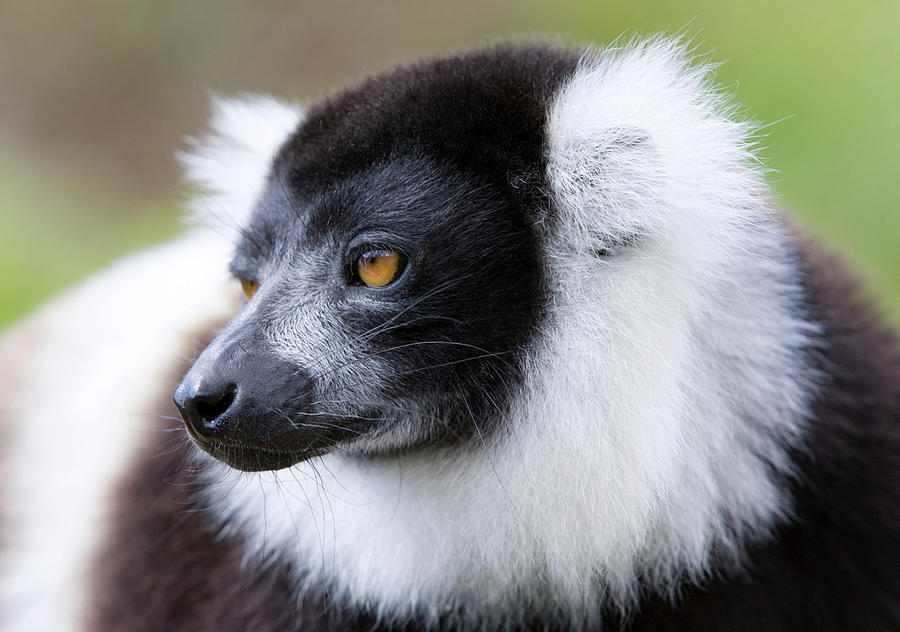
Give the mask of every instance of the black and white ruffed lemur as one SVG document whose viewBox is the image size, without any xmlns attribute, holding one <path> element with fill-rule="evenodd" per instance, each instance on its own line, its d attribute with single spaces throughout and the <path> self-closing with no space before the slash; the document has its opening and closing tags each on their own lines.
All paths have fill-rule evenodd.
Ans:
<svg viewBox="0 0 900 632">
<path fill-rule="evenodd" d="M 748 125 L 712 81 L 710 66 L 693 61 L 679 42 L 657 38 L 599 51 L 513 45 L 405 66 L 347 89 L 305 111 L 261 96 L 216 102 L 210 131 L 182 159 L 199 192 L 192 209 L 205 225 L 168 244 L 127 259 L 43 308 L 2 340 L 2 481 L 0 613 L 4 630 L 106 631 L 469 630 L 887 631 L 900 629 L 900 354 L 897 339 L 875 319 L 843 268 L 774 210 Z"/>
</svg>

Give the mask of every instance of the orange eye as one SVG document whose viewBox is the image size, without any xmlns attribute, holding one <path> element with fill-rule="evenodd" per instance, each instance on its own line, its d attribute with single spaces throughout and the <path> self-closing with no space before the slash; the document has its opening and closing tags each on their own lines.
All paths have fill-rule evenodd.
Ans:
<svg viewBox="0 0 900 632">
<path fill-rule="evenodd" d="M 402 272 L 406 262 L 406 258 L 398 252 L 389 250 L 372 250 L 366 252 L 356 260 L 355 266 L 359 279 L 366 285 L 372 287 L 384 287 L 396 280 Z"/>
<path fill-rule="evenodd" d="M 245 297 L 247 301 L 251 300 L 259 288 L 260 285 L 259 282 L 245 279 L 241 279 L 241 287 Z"/>
</svg>

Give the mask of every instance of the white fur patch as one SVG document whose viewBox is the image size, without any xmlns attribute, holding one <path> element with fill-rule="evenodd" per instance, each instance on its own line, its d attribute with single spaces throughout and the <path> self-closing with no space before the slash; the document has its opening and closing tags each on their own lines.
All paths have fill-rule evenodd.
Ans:
<svg viewBox="0 0 900 632">
<path fill-rule="evenodd" d="M 3 546 L 0 550 L 0 609 L 4 631 L 82 630 L 92 587 L 91 565 L 109 527 L 107 514 L 116 486 L 142 445 L 159 442 L 157 416 L 176 367 L 188 368 L 194 338 L 203 327 L 226 321 L 239 307 L 237 287 L 227 277 L 228 244 L 207 231 L 196 231 L 168 244 L 130 257 L 55 300 L 0 340 L 0 354 L 4 371 L 10 366 L 19 380 L 15 391 L 0 403 L 0 413 L 16 421 L 4 450 Z"/>
<path fill-rule="evenodd" d="M 190 150 L 177 155 L 187 178 L 199 191 L 189 202 L 194 222 L 216 228 L 233 242 L 237 233 L 246 223 L 263 188 L 278 149 L 303 118 L 301 108 L 261 95 L 247 95 L 237 98 L 216 98 L 212 100 L 212 112 L 209 132 L 201 138 L 189 138 Z"/>
<path fill-rule="evenodd" d="M 767 189 L 749 145 L 750 126 L 732 120 L 733 111 L 712 84 L 709 66 L 694 66 L 680 43 L 659 39 L 586 55 L 574 76 L 561 89 L 549 110 L 549 177 L 559 217 L 546 224 L 547 274 L 553 288 L 551 322 L 528 360 L 527 386 L 512 408 L 512 436 L 498 436 L 475 451 L 420 453 L 369 461 L 333 454 L 275 473 L 241 474 L 213 464 L 209 499 L 227 528 L 248 533 L 254 551 L 295 561 L 306 585 L 358 604 L 372 604 L 385 618 L 398 619 L 418 610 L 435 620 L 462 605 L 487 619 L 530 606 L 559 609 L 590 626 L 604 596 L 624 609 L 634 602 L 639 575 L 661 592 L 709 572 L 713 553 L 736 557 L 743 542 L 762 537 L 791 509 L 772 472 L 790 473 L 785 450 L 800 439 L 814 385 L 804 358 L 813 327 L 804 322 L 795 303 L 802 294 L 784 232 L 766 202 Z"/>
</svg>

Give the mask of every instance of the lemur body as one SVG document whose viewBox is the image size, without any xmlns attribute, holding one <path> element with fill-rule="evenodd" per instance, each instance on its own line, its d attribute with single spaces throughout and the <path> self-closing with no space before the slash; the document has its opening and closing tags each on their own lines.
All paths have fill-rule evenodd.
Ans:
<svg viewBox="0 0 900 632">
<path fill-rule="evenodd" d="M 900 626 L 900 400 L 898 343 L 859 302 L 839 263 L 822 254 L 773 212 L 745 124 L 738 122 L 704 66 L 692 66 L 679 44 L 660 39 L 581 55 L 546 47 L 506 47 L 405 67 L 352 88 L 307 112 L 261 98 L 220 104 L 210 135 L 185 159 L 189 174 L 205 191 L 194 211 L 234 239 L 199 230 L 102 275 L 8 336 L 2 350 L 9 366 L 28 366 L 3 409 L 15 423 L 7 457 L 16 472 L 43 457 L 40 475 L 7 486 L 8 545 L 0 594 L 9 629 L 176 630 L 406 629 L 889 630 Z M 231 272 L 249 288 L 243 308 L 229 295 L 225 272 L 233 243 Z M 186 441 L 166 402 L 171 390 L 200 452 Z M 210 343 L 177 385 L 198 338 Z M 87 339 L 81 326 L 87 319 L 99 331 Z M 50 406 L 44 399 L 50 387 L 62 395 Z"/>
</svg>

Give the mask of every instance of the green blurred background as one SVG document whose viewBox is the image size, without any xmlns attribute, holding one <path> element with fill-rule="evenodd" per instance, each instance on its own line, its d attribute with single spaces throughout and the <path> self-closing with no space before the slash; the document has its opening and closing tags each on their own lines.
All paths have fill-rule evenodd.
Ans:
<svg viewBox="0 0 900 632">
<path fill-rule="evenodd" d="M 723 64 L 718 77 L 756 121 L 771 122 L 763 150 L 781 206 L 799 217 L 812 231 L 839 249 L 861 270 L 891 321 L 900 325 L 900 24 L 900 0 L 848 2 L 844 0 L 728 2 L 712 0 L 602 2 L 485 0 L 365 2 L 303 0 L 294 2 L 217 0 L 177 1 L 38 0 L 0 4 L 0 328 L 8 325 L 49 295 L 139 244 L 158 242 L 176 233 L 181 195 L 173 152 L 183 145 L 182 137 L 203 127 L 208 93 L 267 92 L 303 102 L 315 99 L 346 82 L 412 58 L 510 38 L 541 36 L 604 44 L 623 34 L 684 31 Z"/>
</svg>

